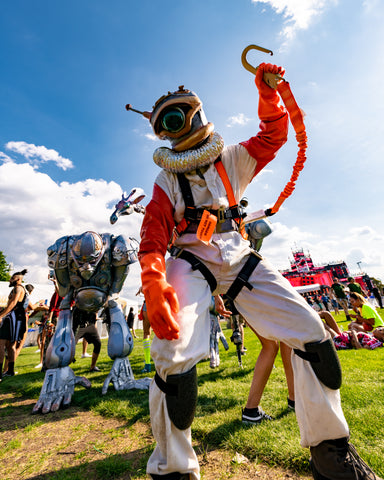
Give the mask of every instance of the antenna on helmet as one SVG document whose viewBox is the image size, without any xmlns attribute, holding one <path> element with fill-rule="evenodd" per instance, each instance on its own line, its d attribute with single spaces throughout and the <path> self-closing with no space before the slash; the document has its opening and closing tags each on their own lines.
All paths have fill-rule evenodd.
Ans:
<svg viewBox="0 0 384 480">
<path fill-rule="evenodd" d="M 131 111 L 130 110 L 136 113 L 143 115 L 145 118 L 150 119 L 152 114 L 151 112 L 145 111 L 140 111 L 136 109 L 133 108 L 131 104 L 127 104 L 125 107 L 127 111 Z"/>
</svg>

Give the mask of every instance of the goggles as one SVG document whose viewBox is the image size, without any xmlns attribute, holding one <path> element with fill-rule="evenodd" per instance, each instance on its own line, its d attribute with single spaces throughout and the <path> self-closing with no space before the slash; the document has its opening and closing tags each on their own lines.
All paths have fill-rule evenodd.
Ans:
<svg viewBox="0 0 384 480">
<path fill-rule="evenodd" d="M 164 112 L 161 119 L 161 125 L 165 131 L 173 134 L 178 133 L 184 128 L 186 122 L 186 118 L 183 110 L 179 107 L 173 106 L 175 107 L 171 107 Z"/>
</svg>

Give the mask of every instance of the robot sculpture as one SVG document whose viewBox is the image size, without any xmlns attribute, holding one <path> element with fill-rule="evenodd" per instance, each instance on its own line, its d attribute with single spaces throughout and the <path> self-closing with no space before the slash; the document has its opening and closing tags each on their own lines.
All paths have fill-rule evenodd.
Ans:
<svg viewBox="0 0 384 480">
<path fill-rule="evenodd" d="M 108 343 L 108 354 L 114 361 L 112 368 L 103 385 L 102 394 L 107 393 L 108 385 L 112 382 L 116 390 L 136 388 L 147 389 L 151 380 L 146 378 L 135 381 L 128 358 L 133 348 L 133 340 L 120 305 L 117 300 L 129 270 L 129 265 L 137 261 L 138 242 L 133 238 L 126 240 L 120 235 L 116 237 L 109 233 L 98 234 L 92 231 L 87 231 L 80 235 L 65 236 L 60 238 L 47 250 L 49 267 L 54 270 L 59 290 L 59 295 L 63 297 L 55 333 L 48 347 L 45 362 L 45 378 L 39 399 L 33 408 L 32 413 L 49 413 L 69 406 L 76 383 L 90 389 L 91 383 L 86 377 L 77 377 L 68 365 L 74 360 L 75 344 L 72 323 L 72 306 L 92 315 L 103 307 L 107 308 L 110 319 L 110 327 Z"/>
</svg>

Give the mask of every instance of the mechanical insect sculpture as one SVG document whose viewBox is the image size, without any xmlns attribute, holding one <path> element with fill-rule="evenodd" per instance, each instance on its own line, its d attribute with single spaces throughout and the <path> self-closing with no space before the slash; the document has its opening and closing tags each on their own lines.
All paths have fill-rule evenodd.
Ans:
<svg viewBox="0 0 384 480">
<path fill-rule="evenodd" d="M 115 205 L 115 210 L 110 217 L 110 223 L 113 224 L 118 220 L 119 216 L 124 215 L 129 215 L 135 212 L 145 214 L 145 207 L 138 202 L 145 198 L 145 192 L 140 188 L 137 187 L 132 189 L 130 193 L 126 196 L 122 195 L 122 199 Z"/>
</svg>

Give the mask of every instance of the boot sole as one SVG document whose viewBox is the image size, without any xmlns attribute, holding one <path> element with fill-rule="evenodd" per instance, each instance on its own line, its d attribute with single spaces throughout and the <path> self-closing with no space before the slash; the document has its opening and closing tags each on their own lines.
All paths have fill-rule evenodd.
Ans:
<svg viewBox="0 0 384 480">
<path fill-rule="evenodd" d="M 319 473 L 313 463 L 312 459 L 309 460 L 309 461 L 312 473 L 314 480 L 332 480 L 327 477 L 323 476 L 320 472 Z"/>
</svg>

